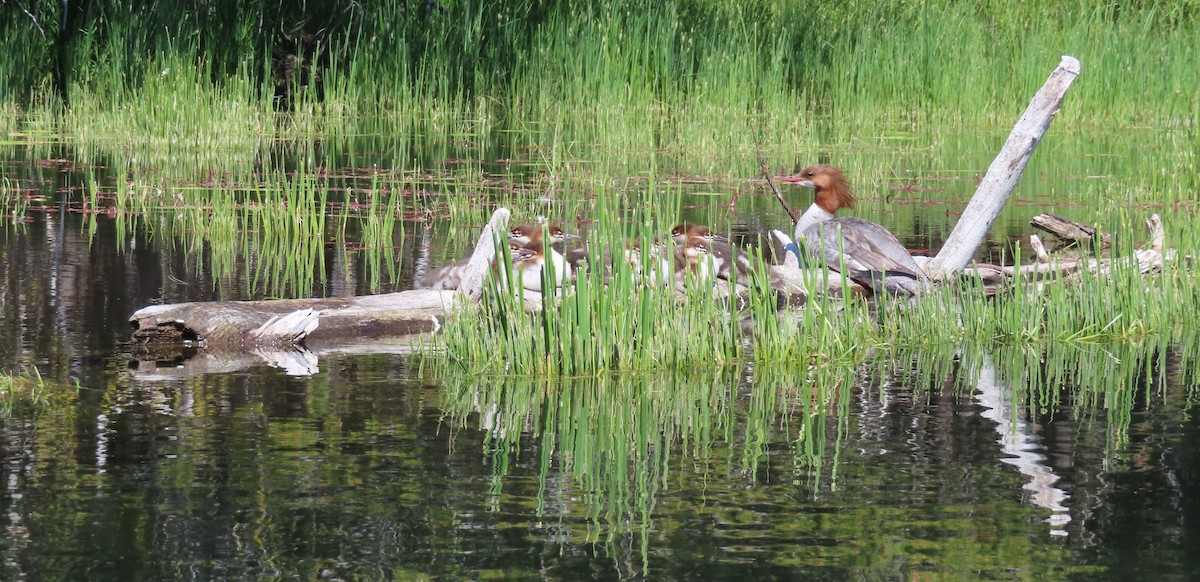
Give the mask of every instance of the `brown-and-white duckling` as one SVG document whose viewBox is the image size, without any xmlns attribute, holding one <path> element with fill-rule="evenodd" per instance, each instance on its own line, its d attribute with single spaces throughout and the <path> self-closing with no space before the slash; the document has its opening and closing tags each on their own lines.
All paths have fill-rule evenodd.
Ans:
<svg viewBox="0 0 1200 582">
<path fill-rule="evenodd" d="M 517 277 L 523 288 L 534 291 L 541 291 L 543 287 L 543 273 L 549 260 L 553 269 L 554 287 L 561 287 L 563 283 L 571 278 L 572 272 L 571 267 L 563 256 L 552 248 L 543 244 L 541 240 L 533 240 L 521 246 L 514 241 L 509 241 L 513 259 L 513 274 Z"/>
<path fill-rule="evenodd" d="M 676 260 L 666 244 L 656 239 L 651 241 L 644 251 L 640 239 L 633 239 L 624 250 L 624 259 L 630 266 L 637 280 L 643 281 L 650 285 L 668 286 L 675 280 Z"/>
<path fill-rule="evenodd" d="M 684 245 L 676 247 L 675 256 L 675 281 L 684 283 L 690 278 L 703 283 L 710 282 L 715 278 L 718 271 L 718 266 L 715 259 L 711 254 L 710 243 L 702 237 L 693 237 L 687 239 Z"/>
<path fill-rule="evenodd" d="M 536 241 L 543 242 L 543 236 L 547 237 L 552 245 L 559 244 L 571 239 L 578 239 L 577 235 L 566 233 L 558 224 L 539 225 L 519 225 L 512 228 L 507 232 L 508 240 L 524 246 Z"/>
<path fill-rule="evenodd" d="M 672 238 L 677 244 L 686 246 L 689 240 L 697 238 L 703 239 L 707 244 L 708 251 L 715 266 L 715 276 L 726 281 L 734 281 L 746 284 L 749 279 L 749 259 L 735 247 L 726 242 L 724 238 L 713 234 L 707 226 L 688 222 L 676 224 L 672 229 Z"/>
</svg>

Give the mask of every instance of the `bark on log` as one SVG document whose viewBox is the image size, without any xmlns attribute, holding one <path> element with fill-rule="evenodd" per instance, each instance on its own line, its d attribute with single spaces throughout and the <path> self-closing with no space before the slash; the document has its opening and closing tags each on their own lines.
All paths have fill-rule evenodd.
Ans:
<svg viewBox="0 0 1200 582">
<path fill-rule="evenodd" d="M 992 164 L 942 248 L 926 267 L 927 275 L 936 280 L 945 280 L 965 268 L 1008 200 L 1036 147 L 1058 110 L 1064 95 L 1081 70 L 1077 59 L 1064 55 L 1059 65 L 1034 97 L 1027 109 L 1014 127 L 1006 143 Z"/>
</svg>

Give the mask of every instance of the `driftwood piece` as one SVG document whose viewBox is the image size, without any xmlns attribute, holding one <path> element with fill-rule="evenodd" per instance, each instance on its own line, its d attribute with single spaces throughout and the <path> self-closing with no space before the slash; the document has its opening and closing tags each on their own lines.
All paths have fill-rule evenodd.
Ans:
<svg viewBox="0 0 1200 582">
<path fill-rule="evenodd" d="M 1165 233 L 1161 218 L 1158 214 L 1153 214 L 1146 222 L 1149 235 L 1149 243 L 1130 256 L 1100 259 L 1094 258 L 1066 258 L 1050 257 L 1050 261 L 1015 267 L 1011 266 L 999 268 L 1009 277 L 1018 277 L 1034 280 L 1053 279 L 1076 280 L 1082 271 L 1089 271 L 1108 276 L 1115 269 L 1135 266 L 1143 274 L 1160 271 L 1165 261 L 1171 260 L 1174 254 L 1170 250 L 1164 251 Z"/>
<path fill-rule="evenodd" d="M 1032 218 L 1030 222 L 1033 227 L 1051 234 L 1063 241 L 1064 245 L 1071 244 L 1078 244 L 1082 246 L 1090 246 L 1098 235 L 1100 239 L 1101 249 L 1108 249 L 1111 245 L 1111 236 L 1106 233 L 1098 233 L 1097 229 L 1079 222 L 1048 213 L 1043 213 Z"/>
<path fill-rule="evenodd" d="M 494 211 L 488 223 L 483 229 L 476 243 L 475 248 L 467 265 L 460 275 L 461 280 L 457 291 L 474 301 L 478 301 L 482 294 L 483 284 L 495 254 L 496 246 L 499 236 L 507 231 L 507 224 L 511 214 L 507 208 L 500 207 Z"/>
<path fill-rule="evenodd" d="M 1050 257 L 1048 252 L 1041 240 L 1037 235 L 1030 235 L 1030 244 L 1039 262 L 1046 263 L 1050 261 Z"/>
<path fill-rule="evenodd" d="M 130 318 L 134 339 L 146 343 L 174 343 L 196 345 L 219 350 L 273 349 L 304 344 L 310 346 L 328 343 L 376 342 L 385 339 L 432 333 L 440 328 L 442 320 L 472 298 L 479 297 L 495 251 L 496 235 L 505 231 L 511 213 L 505 208 L 498 208 L 484 228 L 469 262 L 462 272 L 462 282 L 457 291 L 419 290 L 363 297 L 225 302 L 202 302 L 151 306 L 138 310 Z"/>
<path fill-rule="evenodd" d="M 389 294 L 358 297 L 262 301 L 202 302 L 150 306 L 137 311 L 130 318 L 134 339 L 143 342 L 167 342 L 199 345 L 207 348 L 236 350 L 257 347 L 270 347 L 294 345 L 302 341 L 309 345 L 351 339 L 364 341 L 433 332 L 440 328 L 441 320 L 455 310 L 459 299 L 453 291 L 416 290 Z"/>
<path fill-rule="evenodd" d="M 1008 139 L 986 174 L 942 248 L 926 267 L 927 275 L 936 280 L 945 280 L 965 268 L 1008 200 L 1036 147 L 1055 116 L 1066 92 L 1080 72 L 1080 62 L 1073 57 L 1063 56 L 1061 62 L 1032 100 L 1030 104 L 1013 129 Z"/>
</svg>

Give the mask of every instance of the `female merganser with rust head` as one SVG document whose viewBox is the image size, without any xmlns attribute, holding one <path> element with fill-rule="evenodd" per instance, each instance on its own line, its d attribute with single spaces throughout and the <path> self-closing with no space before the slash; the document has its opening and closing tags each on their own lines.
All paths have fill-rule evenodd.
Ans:
<svg viewBox="0 0 1200 582">
<path fill-rule="evenodd" d="M 806 168 L 799 173 L 780 178 L 780 180 L 815 190 L 814 202 L 795 224 L 794 237 L 797 244 L 803 239 L 809 256 L 834 270 L 841 271 L 844 263 L 846 277 L 875 291 L 899 295 L 913 295 L 929 289 L 929 282 L 925 274 L 909 253 L 893 234 L 881 225 L 857 217 L 835 218 L 836 211 L 842 208 L 852 209 L 856 201 L 845 175 L 836 167 L 824 163 Z"/>
</svg>

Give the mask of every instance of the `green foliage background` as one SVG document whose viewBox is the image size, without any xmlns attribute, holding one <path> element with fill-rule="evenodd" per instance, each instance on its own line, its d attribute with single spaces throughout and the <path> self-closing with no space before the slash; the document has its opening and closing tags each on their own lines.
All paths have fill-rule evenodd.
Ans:
<svg viewBox="0 0 1200 582">
<path fill-rule="evenodd" d="M 199 91 L 226 84 L 253 88 L 238 93 L 265 106 L 268 97 L 299 94 L 314 102 L 340 101 L 353 112 L 395 111 L 422 102 L 471 103 L 482 96 L 499 102 L 498 112 L 538 113 L 546 108 L 541 100 L 675 104 L 682 99 L 721 99 L 747 107 L 781 93 L 802 96 L 805 109 L 839 115 L 864 115 L 883 107 L 941 115 L 1009 118 L 1011 94 L 1026 95 L 1044 79 L 1048 64 L 1064 53 L 1081 58 L 1090 81 L 1080 92 L 1085 118 L 1127 121 L 1196 118 L 1197 2 L 1192 0 L 1091 3 L 1078 1 L 1012 2 L 999 0 L 866 2 L 678 0 L 672 1 L 515 1 L 477 0 L 269 3 L 248 0 L 132 3 L 98 0 L 61 3 L 26 0 L 7 2 L 0 14 L 0 100 L 28 109 L 55 100 L 55 71 L 60 71 L 71 93 L 115 102 L 134 97 L 149 80 L 173 66 L 198 69 Z"/>
</svg>

